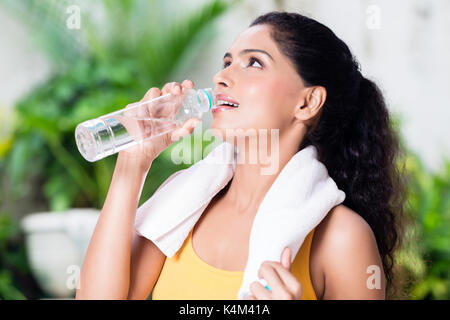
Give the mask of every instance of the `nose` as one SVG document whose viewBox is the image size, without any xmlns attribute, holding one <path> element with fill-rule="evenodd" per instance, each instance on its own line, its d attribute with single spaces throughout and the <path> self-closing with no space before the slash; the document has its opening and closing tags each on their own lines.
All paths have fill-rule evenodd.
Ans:
<svg viewBox="0 0 450 320">
<path fill-rule="evenodd" d="M 229 75 L 229 71 L 228 73 L 227 70 L 229 67 L 219 71 L 213 78 L 213 80 L 216 85 L 216 87 L 231 87 L 235 84 Z"/>
</svg>

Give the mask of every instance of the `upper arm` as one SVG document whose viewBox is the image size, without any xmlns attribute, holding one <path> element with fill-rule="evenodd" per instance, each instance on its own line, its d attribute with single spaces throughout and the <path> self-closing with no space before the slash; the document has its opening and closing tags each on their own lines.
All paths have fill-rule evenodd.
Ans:
<svg viewBox="0 0 450 320">
<path fill-rule="evenodd" d="M 332 212 L 325 223 L 324 241 L 325 243 L 323 255 L 323 269 L 325 281 L 323 299 L 385 299 L 385 281 L 383 268 L 375 237 L 372 230 L 365 220 L 355 212 L 344 206 L 338 206 Z"/>
<path fill-rule="evenodd" d="M 133 237 L 133 242 L 131 255 L 130 274 L 130 284 L 129 288 L 128 299 L 146 299 L 154 287 L 164 264 L 166 257 L 152 241 L 139 235 L 134 232 Z"/>
</svg>

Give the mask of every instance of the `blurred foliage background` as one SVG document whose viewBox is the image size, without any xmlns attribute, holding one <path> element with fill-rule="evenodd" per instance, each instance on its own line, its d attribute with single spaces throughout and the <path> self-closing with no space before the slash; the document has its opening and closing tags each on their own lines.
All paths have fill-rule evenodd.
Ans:
<svg viewBox="0 0 450 320">
<path fill-rule="evenodd" d="M 214 21 L 234 5 L 236 1 L 214 0 L 195 8 L 190 8 L 177 15 L 161 1 L 131 0 L 90 2 L 94 12 L 101 12 L 102 18 L 83 13 L 83 26 L 79 33 L 68 32 L 65 9 L 78 1 L 22 1 L 6 0 L 0 5 L 32 31 L 37 47 L 49 57 L 54 71 L 49 79 L 35 88 L 18 102 L 12 115 L 0 108 L 0 122 L 9 124 L 10 129 L 0 131 L 0 175 L 2 179 L 2 194 L 0 201 L 0 299 L 40 299 L 43 294 L 34 280 L 26 258 L 23 236 L 19 227 L 19 217 L 13 213 L 24 201 L 32 201 L 36 206 L 53 212 L 76 207 L 101 208 L 107 193 L 116 158 L 112 156 L 94 163 L 86 162 L 77 151 L 73 132 L 78 123 L 113 111 L 141 98 L 150 87 L 159 87 L 173 80 L 171 75 L 191 62 L 193 52 L 202 48 L 214 34 Z M 450 299 L 450 196 L 450 162 L 446 161 L 441 171 L 437 173 L 427 172 L 418 156 L 409 151 L 405 142 L 404 148 L 407 155 L 405 161 L 408 177 L 408 208 L 416 223 L 407 231 L 411 242 L 397 253 L 396 273 L 401 280 L 402 292 L 391 299 Z M 174 165 L 170 158 L 172 145 L 154 161 L 143 190 L 141 202 L 145 201 L 170 174 L 188 165 Z M 199 141 L 204 148 L 208 141 Z"/>
</svg>

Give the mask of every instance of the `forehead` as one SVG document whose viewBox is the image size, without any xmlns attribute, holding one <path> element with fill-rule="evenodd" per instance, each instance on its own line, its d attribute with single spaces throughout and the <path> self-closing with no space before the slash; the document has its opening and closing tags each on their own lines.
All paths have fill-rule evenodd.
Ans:
<svg viewBox="0 0 450 320">
<path fill-rule="evenodd" d="M 264 25 L 255 25 L 245 30 L 239 34 L 233 42 L 230 48 L 232 50 L 240 51 L 240 50 L 248 48 L 262 49 L 268 51 L 271 55 L 275 55 L 278 51 L 275 43 L 272 39 L 270 35 L 270 26 Z"/>
</svg>

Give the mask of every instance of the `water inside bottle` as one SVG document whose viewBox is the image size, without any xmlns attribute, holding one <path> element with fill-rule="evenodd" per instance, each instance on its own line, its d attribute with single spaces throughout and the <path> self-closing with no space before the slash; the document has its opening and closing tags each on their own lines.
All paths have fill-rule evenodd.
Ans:
<svg viewBox="0 0 450 320">
<path fill-rule="evenodd" d="M 76 133 L 76 138 L 79 150 L 88 161 L 95 161 L 135 145 L 148 138 L 162 135 L 171 131 L 179 125 L 181 121 L 175 120 L 152 118 L 140 118 L 116 115 L 109 117 L 101 117 L 97 119 L 87 121 L 86 125 L 78 127 Z"/>
</svg>

